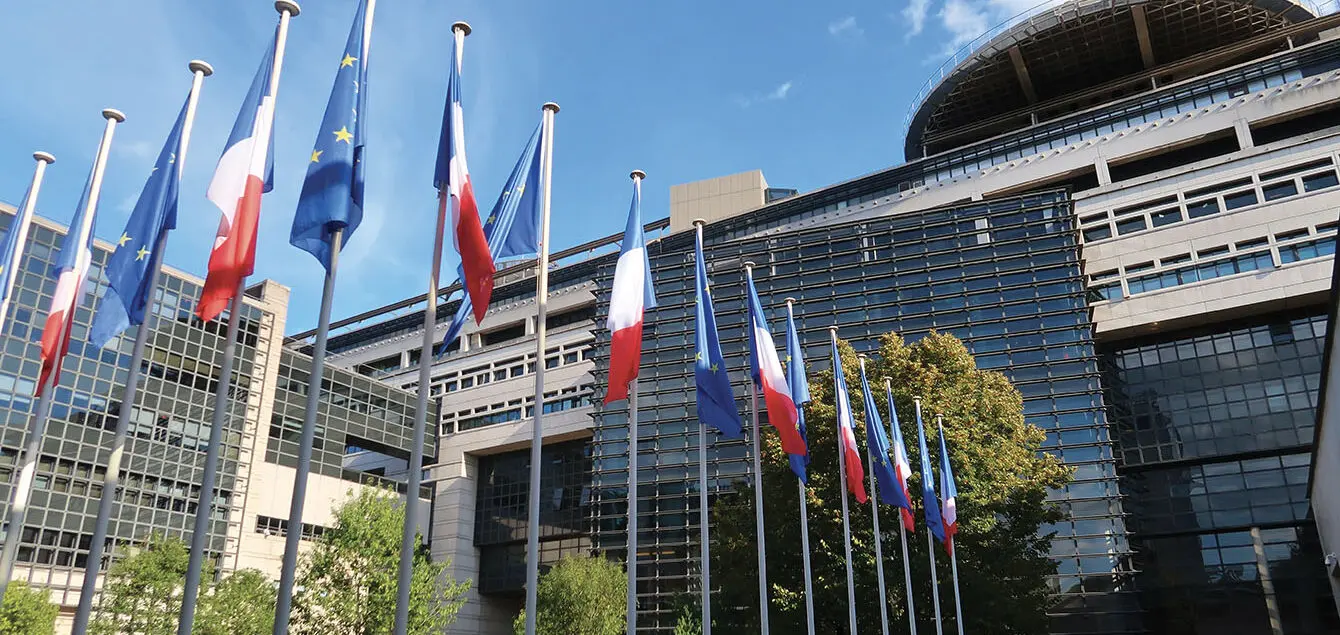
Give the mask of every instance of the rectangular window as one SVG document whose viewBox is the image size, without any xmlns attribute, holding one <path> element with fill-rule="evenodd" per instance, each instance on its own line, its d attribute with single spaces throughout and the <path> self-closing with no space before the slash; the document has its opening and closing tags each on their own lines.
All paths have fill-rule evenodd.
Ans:
<svg viewBox="0 0 1340 635">
<path fill-rule="evenodd" d="M 1256 204 L 1258 201 L 1255 190 L 1245 190 L 1224 195 L 1224 201 L 1225 209 L 1229 211 Z"/>
<path fill-rule="evenodd" d="M 1117 222 L 1117 231 L 1119 235 L 1123 235 L 1142 230 L 1147 229 L 1145 218 L 1141 216 Z"/>
<path fill-rule="evenodd" d="M 1217 199 L 1209 199 L 1186 204 L 1189 219 L 1194 219 L 1203 217 L 1218 213 L 1220 211 Z"/>
<path fill-rule="evenodd" d="M 1105 224 L 1095 227 L 1084 229 L 1083 234 L 1085 242 L 1091 242 L 1112 237 L 1111 225 Z"/>
<path fill-rule="evenodd" d="M 1305 192 L 1310 192 L 1335 186 L 1340 183 L 1337 179 L 1336 173 L 1331 169 L 1323 173 L 1306 176 L 1302 179 Z"/>
<path fill-rule="evenodd" d="M 1262 186 L 1263 200 L 1272 201 L 1298 194 L 1297 186 L 1293 180 L 1289 180 Z"/>
<path fill-rule="evenodd" d="M 1172 208 L 1153 212 L 1150 215 L 1151 222 L 1153 227 L 1159 227 L 1182 221 L 1182 216 L 1180 208 Z"/>
</svg>

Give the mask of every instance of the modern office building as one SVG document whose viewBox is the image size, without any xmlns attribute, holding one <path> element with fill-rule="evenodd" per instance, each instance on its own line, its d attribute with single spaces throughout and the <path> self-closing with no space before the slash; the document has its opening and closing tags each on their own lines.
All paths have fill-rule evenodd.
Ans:
<svg viewBox="0 0 1340 635">
<path fill-rule="evenodd" d="M 107 556 L 115 558 L 122 547 L 157 532 L 190 541 L 222 354 L 223 322 L 203 324 L 191 314 L 203 280 L 165 266 L 149 318 L 154 330 L 148 342 L 145 378 L 133 416 L 119 502 L 113 512 Z M 310 358 L 282 347 L 289 290 L 266 279 L 246 291 L 235 377 L 235 398 L 226 428 L 209 549 L 220 572 L 253 567 L 277 578 L 284 546 L 296 457 L 296 439 L 304 408 Z M 39 459 L 30 509 L 24 528 L 4 527 L 4 540 L 20 540 L 15 578 L 49 590 L 61 609 L 58 626 L 67 630 L 78 600 L 130 355 L 131 339 L 124 336 L 102 350 L 84 342 L 95 308 L 107 286 L 101 270 L 114 246 L 97 240 L 88 283 L 93 289 L 75 314 L 71 343 Z M 323 403 L 302 532 L 311 537 L 330 524 L 334 507 L 353 489 L 369 482 L 403 489 L 415 396 L 354 373 L 333 368 L 326 373 L 328 397 Z M 55 282 L 48 274 L 66 227 L 36 217 L 27 241 L 10 315 L 0 340 L 0 511 L 5 514 L 30 416 L 38 371 L 41 330 Z M 0 205 L 0 224 L 12 223 L 13 208 Z"/>
<path fill-rule="evenodd" d="M 705 240 L 723 345 L 742 404 L 746 383 L 742 261 L 752 260 L 765 307 L 792 295 L 812 365 L 822 366 L 829 325 L 861 349 L 888 330 L 913 339 L 935 328 L 964 338 L 982 367 L 1003 371 L 1024 395 L 1027 420 L 1047 431 L 1046 449 L 1077 469 L 1074 483 L 1052 494 L 1068 518 L 1054 526 L 1053 633 L 1340 632 L 1307 495 L 1340 195 L 1340 17 L 1283 0 L 1078 1 L 1049 6 L 992 31 L 956 55 L 928 81 L 907 114 L 906 163 L 811 192 L 770 194 L 760 173 L 748 173 L 671 188 L 671 218 L 650 225 L 649 250 L 660 306 L 647 314 L 640 453 L 639 627 L 665 634 L 673 624 L 672 601 L 694 582 L 697 531 L 692 382 L 692 218 L 708 218 Z M 432 392 L 442 405 L 432 552 L 453 558 L 456 577 L 479 579 L 456 631 L 503 634 L 518 607 L 525 531 L 525 478 L 535 365 L 533 270 L 522 264 L 500 272 L 498 302 L 483 325 L 435 364 Z M 601 393 L 608 335 L 601 327 L 619 235 L 567 251 L 551 273 L 550 330 L 545 416 L 544 560 L 575 549 L 623 553 L 627 512 L 627 416 L 622 406 L 602 410 L 588 401 Z M 414 390 L 423 297 L 342 320 L 331 345 L 339 364 Z M 752 475 L 747 444 L 719 442 L 710 450 L 713 495 Z M 447 301 L 439 310 L 439 333 L 457 306 Z"/>
</svg>

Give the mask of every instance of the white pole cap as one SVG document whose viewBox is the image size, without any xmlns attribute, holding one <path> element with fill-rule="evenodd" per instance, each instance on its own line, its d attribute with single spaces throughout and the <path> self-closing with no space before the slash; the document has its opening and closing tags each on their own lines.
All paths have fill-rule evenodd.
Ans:
<svg viewBox="0 0 1340 635">
<path fill-rule="evenodd" d="M 755 265 L 756 264 L 752 261 L 745 261 L 744 260 L 743 265 L 746 269 L 752 269 Z"/>
<path fill-rule="evenodd" d="M 645 172 L 639 169 L 635 169 L 630 172 L 630 178 L 644 180 L 647 176 Z"/>
<path fill-rule="evenodd" d="M 788 304 L 792 304 L 797 300 L 793 297 L 785 297 L 784 302 Z"/>
<path fill-rule="evenodd" d="M 546 102 L 542 107 L 543 110 L 547 110 L 555 113 L 559 112 L 560 108 L 558 104 L 552 101 L 550 102 Z"/>
<path fill-rule="evenodd" d="M 300 14 L 300 5 L 292 0 L 276 0 L 274 4 L 276 11 L 282 14 L 282 13 L 286 12 L 290 14 L 290 17 L 294 17 Z"/>
<path fill-rule="evenodd" d="M 109 108 L 102 111 L 102 115 L 107 119 L 114 119 L 119 123 L 125 121 L 126 117 L 122 112 L 116 109 Z"/>
<path fill-rule="evenodd" d="M 701 218 L 693 219 L 692 224 L 696 226 L 705 226 L 707 221 Z"/>
<path fill-rule="evenodd" d="M 214 70 L 212 66 L 207 62 L 198 59 L 188 62 L 188 68 L 193 72 L 191 73 L 199 72 L 207 77 L 213 74 Z"/>
<path fill-rule="evenodd" d="M 465 36 L 469 36 L 472 32 L 472 28 L 467 22 L 463 21 L 458 21 L 453 23 L 451 27 L 453 31 L 457 30 L 461 30 Z"/>
<path fill-rule="evenodd" d="M 33 155 L 35 160 L 44 162 L 50 164 L 55 162 L 54 156 L 47 152 L 43 151 L 36 151 Z"/>
</svg>

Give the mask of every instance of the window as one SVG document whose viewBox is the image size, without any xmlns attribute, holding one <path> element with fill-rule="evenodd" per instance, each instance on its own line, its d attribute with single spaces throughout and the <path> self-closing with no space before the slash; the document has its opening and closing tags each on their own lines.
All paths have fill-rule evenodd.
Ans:
<svg viewBox="0 0 1340 635">
<path fill-rule="evenodd" d="M 1262 186 L 1263 200 L 1270 201 L 1295 195 L 1298 193 L 1296 184 L 1293 180 L 1289 180 Z"/>
<path fill-rule="evenodd" d="M 1211 215 L 1220 212 L 1217 199 L 1206 199 L 1208 200 L 1199 201 L 1187 204 L 1187 211 L 1189 219 L 1195 219 Z"/>
<path fill-rule="evenodd" d="M 1229 211 L 1256 204 L 1258 201 L 1255 190 L 1245 190 L 1225 195 L 1224 200 L 1225 209 Z"/>
<path fill-rule="evenodd" d="M 1105 224 L 1098 226 L 1083 230 L 1083 237 L 1086 242 L 1091 242 L 1104 239 L 1109 238 L 1113 235 L 1110 225 Z"/>
<path fill-rule="evenodd" d="M 1337 179 L 1336 173 L 1331 169 L 1323 173 L 1306 176 L 1302 179 L 1305 192 L 1310 192 L 1335 186 L 1340 183 Z"/>
<path fill-rule="evenodd" d="M 1182 221 L 1181 209 L 1177 208 L 1171 208 L 1150 213 L 1151 223 L 1153 227 L 1159 227 Z"/>
<path fill-rule="evenodd" d="M 1117 230 L 1118 234 L 1123 235 L 1146 229 L 1146 222 L 1144 217 L 1136 217 L 1117 222 Z"/>
</svg>

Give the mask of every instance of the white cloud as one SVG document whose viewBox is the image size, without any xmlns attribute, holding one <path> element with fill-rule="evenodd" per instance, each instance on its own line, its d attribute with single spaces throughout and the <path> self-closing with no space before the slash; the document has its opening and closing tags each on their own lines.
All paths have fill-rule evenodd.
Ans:
<svg viewBox="0 0 1340 635">
<path fill-rule="evenodd" d="M 928 14 L 930 2 L 929 0 L 910 0 L 908 6 L 904 7 L 901 13 L 903 17 L 908 23 L 908 31 L 905 37 L 910 38 L 919 34 L 924 28 L 926 18 Z"/>
<path fill-rule="evenodd" d="M 112 146 L 115 151 L 140 159 L 148 159 L 154 157 L 155 151 L 154 145 L 151 141 L 145 140 L 136 140 L 117 143 Z"/>
<path fill-rule="evenodd" d="M 1066 0 L 972 0 L 946 0 L 937 16 L 949 37 L 935 57 L 947 57 L 993 28 L 1020 21 L 1048 7 L 1060 4 Z M 910 0 L 912 4 L 903 11 L 911 23 L 916 32 L 915 13 L 917 3 L 928 3 L 930 0 Z"/>
<path fill-rule="evenodd" d="M 793 81 L 789 80 L 778 85 L 772 90 L 765 94 L 756 93 L 748 97 L 736 97 L 735 102 L 742 108 L 746 108 L 764 102 L 786 100 L 793 87 Z"/>
<path fill-rule="evenodd" d="M 847 16 L 828 24 L 828 32 L 832 35 L 838 37 L 858 37 L 862 35 L 863 31 L 857 24 L 857 19 L 853 16 Z"/>
</svg>

